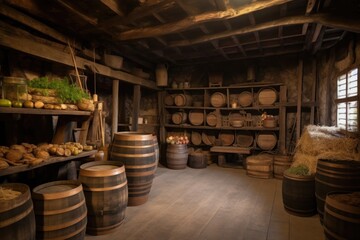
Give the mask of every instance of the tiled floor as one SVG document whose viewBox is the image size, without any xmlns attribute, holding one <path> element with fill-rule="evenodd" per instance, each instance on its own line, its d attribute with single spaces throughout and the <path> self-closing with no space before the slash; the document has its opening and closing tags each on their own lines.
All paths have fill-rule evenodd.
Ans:
<svg viewBox="0 0 360 240">
<path fill-rule="evenodd" d="M 187 168 L 183 170 L 175 170 L 159 167 L 156 174 L 148 202 L 140 206 L 126 208 L 126 218 L 123 224 L 110 234 L 99 236 L 86 236 L 86 240 L 144 239 L 148 240 L 179 239 L 189 240 L 210 239 L 273 240 L 324 240 L 323 229 L 317 215 L 310 217 L 299 217 L 288 214 L 283 208 L 281 191 L 282 181 L 275 179 L 260 179 L 247 177 L 245 169 L 223 168 L 214 164 L 204 169 L 197 169 Z"/>
</svg>

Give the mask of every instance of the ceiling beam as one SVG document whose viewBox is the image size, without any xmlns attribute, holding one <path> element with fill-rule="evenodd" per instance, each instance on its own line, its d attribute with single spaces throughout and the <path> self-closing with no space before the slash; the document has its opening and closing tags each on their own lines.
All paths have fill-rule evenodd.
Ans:
<svg viewBox="0 0 360 240">
<path fill-rule="evenodd" d="M 118 15 L 122 17 L 124 16 L 124 14 L 123 10 L 122 10 L 120 5 L 120 1 L 112 0 L 100 0 L 101 3 L 110 9 Z"/>
<path fill-rule="evenodd" d="M 210 12 L 188 17 L 182 20 L 176 22 L 164 24 L 155 27 L 139 28 L 123 32 L 117 35 L 118 40 L 128 40 L 142 38 L 153 37 L 172 33 L 182 31 L 195 26 L 203 23 L 216 21 L 235 18 L 240 16 L 271 7 L 283 4 L 293 0 L 270 0 L 268 1 L 260 1 L 251 3 L 243 6 L 243 7 L 235 9 L 228 9 L 224 11 Z"/>
<path fill-rule="evenodd" d="M 88 16 L 84 13 L 83 13 L 76 9 L 72 6 L 66 2 L 62 0 L 57 0 L 58 3 L 67 9 L 72 13 L 78 16 L 82 19 L 86 21 L 88 23 L 94 26 L 96 26 L 98 23 L 98 19 L 94 18 L 92 18 Z"/>
<path fill-rule="evenodd" d="M 214 0 L 214 1 L 216 5 L 219 10 L 224 11 L 230 8 L 230 5 L 229 0 Z"/>
<path fill-rule="evenodd" d="M 249 26 L 234 30 L 201 37 L 189 40 L 181 40 L 177 41 L 169 42 L 169 47 L 175 47 L 192 45 L 223 38 L 230 37 L 236 35 L 244 34 L 282 26 L 295 25 L 311 23 L 318 23 L 328 27 L 336 28 L 353 32 L 360 33 L 360 18 L 358 17 L 355 19 L 347 19 L 343 17 L 334 17 L 333 15 L 325 14 L 314 14 L 307 16 L 297 16 L 287 17 L 263 23 L 253 26 Z"/>
</svg>

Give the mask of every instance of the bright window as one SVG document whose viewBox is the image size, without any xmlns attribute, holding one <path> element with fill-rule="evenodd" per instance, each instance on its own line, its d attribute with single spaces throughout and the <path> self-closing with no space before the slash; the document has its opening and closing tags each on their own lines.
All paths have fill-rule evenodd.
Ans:
<svg viewBox="0 0 360 240">
<path fill-rule="evenodd" d="M 355 68 L 337 78 L 337 97 L 336 101 L 337 105 L 337 126 L 345 130 L 353 132 L 358 130 L 358 84 L 359 74 L 358 76 L 359 68 Z"/>
</svg>

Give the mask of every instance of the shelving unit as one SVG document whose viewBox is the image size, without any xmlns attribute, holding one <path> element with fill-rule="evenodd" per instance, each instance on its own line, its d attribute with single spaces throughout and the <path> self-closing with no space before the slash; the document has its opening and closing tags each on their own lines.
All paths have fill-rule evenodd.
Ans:
<svg viewBox="0 0 360 240">
<path fill-rule="evenodd" d="M 218 140 L 216 143 L 206 144 L 202 141 L 201 144 L 193 144 L 190 142 L 190 146 L 206 149 L 216 152 L 228 152 L 249 154 L 254 151 L 269 150 L 285 152 L 285 131 L 286 101 L 286 87 L 279 83 L 254 83 L 254 84 L 220 87 L 189 88 L 177 89 L 167 88 L 161 93 L 162 99 L 162 117 L 160 125 L 160 139 L 161 143 L 165 144 L 166 137 L 171 134 L 186 134 L 191 138 L 192 132 L 211 134 L 219 140 L 219 134 L 224 131 L 235 136 L 232 144 L 223 146 Z M 276 145 L 271 149 L 262 149 L 258 146 L 257 139 L 257 135 L 268 133 L 276 135 Z M 261 115 L 265 112 L 269 115 L 275 116 L 279 124 L 274 127 L 263 127 L 261 124 Z M 264 100 L 259 101 L 260 92 L 271 90 L 276 94 L 275 101 L 270 104 L 263 104 Z M 253 143 L 249 146 L 244 146 L 241 142 L 237 142 L 237 136 L 246 133 L 250 133 L 253 137 Z M 244 98 L 241 106 L 239 97 L 244 95 L 245 92 L 252 102 L 244 104 Z M 198 113 L 197 117 L 203 116 L 203 119 L 196 119 L 197 125 L 192 124 L 191 113 Z M 239 120 L 243 121 L 244 126 L 238 127 L 232 126 L 232 120 Z M 182 100 L 189 97 L 191 101 Z M 170 97 L 174 99 L 173 104 Z M 178 113 L 181 117 L 177 118 Z M 231 103 L 235 102 L 236 106 Z"/>
</svg>

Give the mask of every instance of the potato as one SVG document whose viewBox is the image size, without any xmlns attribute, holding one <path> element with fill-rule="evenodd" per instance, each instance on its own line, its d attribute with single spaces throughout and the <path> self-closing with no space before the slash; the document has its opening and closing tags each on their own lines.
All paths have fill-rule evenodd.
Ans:
<svg viewBox="0 0 360 240">
<path fill-rule="evenodd" d="M 53 110 L 55 108 L 54 104 L 44 104 L 44 108 L 47 109 Z"/>
<path fill-rule="evenodd" d="M 65 150 L 64 148 L 58 147 L 56 150 L 56 155 L 59 156 L 64 156 Z"/>
<path fill-rule="evenodd" d="M 11 145 L 10 148 L 12 150 L 17 150 L 23 153 L 27 153 L 27 152 L 26 148 L 22 145 L 18 145 L 14 144 L 16 145 Z"/>
<path fill-rule="evenodd" d="M 34 108 L 34 102 L 33 102 L 29 100 L 28 100 L 24 102 L 23 105 L 25 108 Z"/>
<path fill-rule="evenodd" d="M 36 151 L 35 157 L 38 158 L 47 159 L 51 156 L 50 155 L 47 151 L 42 150 L 37 152 Z"/>
<path fill-rule="evenodd" d="M 11 149 L 6 155 L 6 159 L 10 160 L 8 161 L 16 162 L 22 159 L 23 157 L 23 152 L 16 150 Z"/>
<path fill-rule="evenodd" d="M 38 109 L 40 109 L 44 107 L 44 103 L 41 101 L 37 101 L 34 103 L 34 107 Z"/>
<path fill-rule="evenodd" d="M 5 161 L 0 158 L 0 170 L 3 169 L 5 169 L 9 167 L 9 164 Z"/>
<path fill-rule="evenodd" d="M 67 157 L 71 156 L 72 153 L 70 149 L 65 149 L 64 151 L 64 155 Z"/>
</svg>

